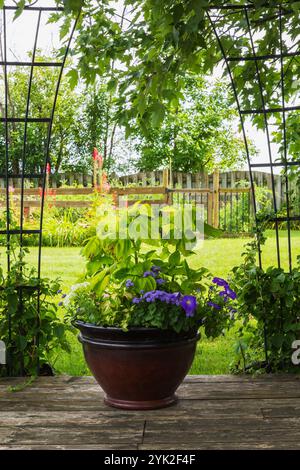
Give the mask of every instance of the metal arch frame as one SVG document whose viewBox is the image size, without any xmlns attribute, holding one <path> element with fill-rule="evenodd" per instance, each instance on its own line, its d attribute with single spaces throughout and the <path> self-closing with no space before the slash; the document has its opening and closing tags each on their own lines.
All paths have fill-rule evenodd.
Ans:
<svg viewBox="0 0 300 470">
<path fill-rule="evenodd" d="M 206 12 L 208 19 L 221 51 L 230 80 L 238 110 L 246 152 L 249 171 L 255 219 L 257 225 L 257 208 L 255 194 L 255 190 L 252 169 L 256 167 L 267 167 L 270 169 L 272 185 L 272 197 L 275 216 L 271 219 L 275 224 L 277 259 L 278 268 L 281 266 L 280 246 L 279 242 L 278 223 L 282 221 L 287 222 L 288 254 L 288 258 L 289 272 L 292 268 L 291 221 L 300 221 L 300 213 L 295 216 L 291 216 L 290 209 L 288 167 L 296 166 L 300 167 L 300 161 L 288 160 L 286 118 L 286 113 L 295 110 L 300 110 L 300 105 L 294 106 L 286 106 L 285 95 L 285 83 L 284 58 L 291 57 L 300 56 L 300 50 L 292 52 L 284 52 L 283 43 L 283 28 L 282 21 L 284 4 L 262 7 L 269 10 L 274 10 L 278 13 L 279 39 L 279 53 L 275 54 L 257 55 L 255 50 L 255 46 L 249 16 L 249 12 L 255 8 L 254 5 L 249 4 L 233 5 L 229 4 L 220 6 L 208 6 Z M 230 56 L 230 48 L 228 54 L 222 42 L 222 33 L 218 33 L 218 16 L 214 22 L 211 11 L 234 11 L 243 15 L 246 24 L 248 37 L 252 55 Z M 238 90 L 236 85 L 231 67 L 231 63 L 242 62 L 247 61 L 255 61 L 255 72 L 261 100 L 261 109 L 250 109 L 242 110 L 239 99 Z M 264 128 L 266 133 L 269 162 L 265 163 L 252 164 L 250 159 L 249 148 L 245 126 L 244 115 L 263 114 L 264 120 Z M 267 108 L 265 102 L 263 85 L 260 74 L 259 61 L 278 58 L 280 66 L 280 80 L 281 106 L 273 108 Z M 268 119 L 267 117 L 269 113 L 275 114 L 280 112 L 282 117 L 281 123 L 283 130 L 282 140 L 283 150 L 280 162 L 274 162 L 272 159 L 272 153 Z M 276 199 L 273 167 L 278 166 L 284 168 L 286 217 L 279 217 Z M 266 363 L 268 364 L 268 351 L 266 326 L 264 326 L 264 342 Z M 262 267 L 261 250 L 258 244 L 258 250 L 259 266 Z"/>
<path fill-rule="evenodd" d="M 6 11 L 13 10 L 17 10 L 17 6 L 8 6 L 4 5 L 2 8 L 3 16 L 3 59 L 0 63 L 4 70 L 4 92 L 5 96 L 4 111 L 4 117 L 0 117 L 0 122 L 4 123 L 5 129 L 5 171 L 6 195 L 6 230 L 0 230 L 0 234 L 6 236 L 7 259 L 7 273 L 11 268 L 10 250 L 11 240 L 11 235 L 19 235 L 19 247 L 21 251 L 23 247 L 24 235 L 33 233 L 38 235 L 38 253 L 37 270 L 38 280 L 41 276 L 42 239 L 45 202 L 46 176 L 47 166 L 50 161 L 50 147 L 55 110 L 64 68 L 69 51 L 72 39 L 76 28 L 80 13 L 74 21 L 69 37 L 66 43 L 64 55 L 61 62 L 40 62 L 36 61 L 36 55 L 38 39 L 40 30 L 41 18 L 44 12 L 63 12 L 65 8 L 57 7 L 51 7 L 25 6 L 24 10 L 29 11 L 33 11 L 38 15 L 31 61 L 27 62 L 7 61 L 7 24 Z M 52 107 L 49 117 L 41 118 L 35 118 L 29 117 L 31 91 L 33 79 L 33 75 L 35 67 L 56 67 L 60 69 L 58 78 L 54 93 Z M 28 66 L 30 69 L 26 102 L 25 117 L 10 117 L 8 98 L 9 93 L 8 66 Z M 28 123 L 39 123 L 43 122 L 47 124 L 45 152 L 42 174 L 33 173 L 29 174 L 25 174 L 25 168 L 27 149 L 27 137 Z M 24 183 L 25 178 L 35 178 L 42 181 L 42 187 L 39 230 L 24 230 Z M 9 167 L 9 158 L 10 154 L 9 141 L 9 122 L 17 122 L 24 123 L 23 146 L 22 152 L 21 173 L 18 175 L 10 174 Z M 20 216 L 19 229 L 11 229 L 9 186 L 9 179 L 13 177 L 21 177 Z M 10 312 L 8 312 L 8 342 L 11 344 L 13 326 Z M 40 323 L 40 290 L 37 286 L 37 322 Z M 22 313 L 22 302 L 23 290 L 27 286 L 23 286 L 19 291 L 19 308 Z M 10 376 L 12 372 L 11 361 L 8 348 L 7 372 Z M 23 359 L 21 356 L 20 361 L 20 373 L 24 374 L 23 363 Z M 37 348 L 39 347 L 39 331 L 35 339 Z M 37 375 L 39 372 L 39 363 L 37 354 Z"/>
<path fill-rule="evenodd" d="M 283 221 L 287 222 L 288 234 L 288 253 L 289 269 L 292 270 L 292 256 L 290 230 L 290 222 L 296 220 L 300 220 L 300 216 L 290 216 L 290 203 L 288 195 L 289 187 L 288 177 L 287 173 L 288 167 L 296 166 L 300 166 L 300 161 L 292 160 L 288 162 L 287 151 L 286 114 L 288 111 L 300 110 L 300 105 L 294 106 L 286 106 L 285 101 L 285 92 L 283 59 L 287 57 L 293 57 L 300 56 L 300 51 L 283 53 L 283 41 L 282 18 L 283 14 L 282 5 L 275 5 L 263 7 L 269 9 L 277 9 L 279 22 L 280 48 L 280 54 L 275 54 L 257 55 L 255 49 L 248 12 L 254 9 L 254 5 L 248 4 L 230 4 L 219 6 L 207 6 L 207 16 L 220 48 L 230 80 L 236 102 L 242 129 L 243 137 L 246 149 L 247 159 L 250 175 L 255 217 L 257 212 L 255 197 L 255 190 L 253 186 L 253 180 L 252 169 L 260 167 L 269 167 L 272 180 L 272 193 L 275 216 L 272 220 L 275 224 L 276 235 L 277 261 L 279 268 L 281 264 L 278 230 L 278 223 Z M 222 34 L 218 34 L 217 21 L 213 21 L 211 12 L 215 10 L 233 10 L 242 14 L 247 24 L 249 39 L 252 51 L 252 56 L 228 56 L 222 43 Z M 230 64 L 241 61 L 239 62 L 254 61 L 255 65 L 257 80 L 262 103 L 262 109 L 241 109 L 237 90 Z M 249 147 L 245 130 L 244 115 L 263 114 L 268 148 L 269 162 L 252 164 L 250 158 L 249 151 Z M 264 93 L 258 62 L 267 59 L 280 59 L 280 65 L 281 107 L 267 108 L 265 104 Z M 275 114 L 280 112 L 282 116 L 283 134 L 283 157 L 279 163 L 272 160 L 271 140 L 268 128 L 269 126 L 267 117 L 270 113 Z M 286 203 L 287 213 L 287 217 L 277 217 L 277 205 L 275 195 L 275 189 L 273 167 L 284 167 L 285 171 Z M 261 267 L 261 257 L 259 257 L 259 263 Z"/>
</svg>

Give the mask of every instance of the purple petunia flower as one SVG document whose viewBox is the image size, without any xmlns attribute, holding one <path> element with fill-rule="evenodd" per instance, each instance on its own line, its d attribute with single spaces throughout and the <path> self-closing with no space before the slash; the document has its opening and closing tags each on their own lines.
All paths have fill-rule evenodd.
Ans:
<svg viewBox="0 0 300 470">
<path fill-rule="evenodd" d="M 58 306 L 63 306 L 63 302 L 62 301 L 58 303 Z"/>
<path fill-rule="evenodd" d="M 133 287 L 134 285 L 134 284 L 131 279 L 128 279 L 125 284 L 127 288 Z"/>
<path fill-rule="evenodd" d="M 231 288 L 230 290 L 229 286 L 227 289 L 226 287 L 226 295 L 233 300 L 235 300 L 237 297 L 236 291 L 235 293 Z"/>
<path fill-rule="evenodd" d="M 181 307 L 183 308 L 185 312 L 187 317 L 191 317 L 195 315 L 194 314 L 197 308 L 197 304 L 196 297 L 189 295 L 184 295 L 180 302 Z"/>
<path fill-rule="evenodd" d="M 224 301 L 227 301 L 228 299 L 227 291 L 222 291 L 218 293 L 219 296 L 224 298 Z"/>
<path fill-rule="evenodd" d="M 158 279 L 156 279 L 156 281 L 157 285 L 161 285 L 165 283 L 166 281 L 164 279 L 160 278 Z"/>
<path fill-rule="evenodd" d="M 135 297 L 132 299 L 132 303 L 135 304 L 137 304 L 141 302 L 142 299 L 137 297 Z"/>
<path fill-rule="evenodd" d="M 229 286 L 226 280 L 223 279 L 218 277 L 214 277 L 211 281 L 219 286 L 224 287 L 229 287 Z"/>
<path fill-rule="evenodd" d="M 219 310 L 221 309 L 221 306 L 211 301 L 207 302 L 207 305 L 216 309 Z"/>
</svg>

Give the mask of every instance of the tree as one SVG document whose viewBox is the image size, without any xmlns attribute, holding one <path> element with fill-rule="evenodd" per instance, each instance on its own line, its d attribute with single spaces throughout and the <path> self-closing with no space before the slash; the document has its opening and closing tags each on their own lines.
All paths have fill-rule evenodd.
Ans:
<svg viewBox="0 0 300 470">
<path fill-rule="evenodd" d="M 229 95 L 225 87 L 220 82 L 210 87 L 208 81 L 202 78 L 189 77 L 186 81 L 182 96 L 177 107 L 171 107 L 167 110 L 165 119 L 160 129 L 152 126 L 144 136 L 139 139 L 139 127 L 136 132 L 138 142 L 136 146 L 141 156 L 136 165 L 141 171 L 150 171 L 169 166 L 175 171 L 194 172 L 205 170 L 212 170 L 217 167 L 227 169 L 242 163 L 246 157 L 243 141 L 240 137 L 236 137 L 232 125 L 233 120 L 237 118 L 237 113 L 229 104 Z"/>
<path fill-rule="evenodd" d="M 115 2 L 107 0 L 65 0 L 67 12 L 64 28 L 69 20 L 68 15 L 81 11 L 78 27 L 78 33 L 74 48 L 79 57 L 78 68 L 80 75 L 89 83 L 93 82 L 97 75 L 111 76 L 111 86 L 118 89 L 119 101 L 118 121 L 127 127 L 127 135 L 137 122 L 145 133 L 150 125 L 159 126 L 164 119 L 169 103 L 178 104 L 186 73 L 201 73 L 211 71 L 222 57 L 221 51 L 212 26 L 216 19 L 224 48 L 233 57 L 253 55 L 249 24 L 255 37 L 260 38 L 256 45 L 257 56 L 275 55 L 273 59 L 260 62 L 261 72 L 261 79 L 264 85 L 264 99 L 267 107 L 281 106 L 281 96 L 278 85 L 280 81 L 280 67 L 276 55 L 281 48 L 284 53 L 294 52 L 300 40 L 300 2 L 292 0 L 273 2 L 273 0 L 252 0 L 246 9 L 237 8 L 236 12 L 229 14 L 224 10 L 209 10 L 210 5 L 223 7 L 226 2 L 219 0 L 211 2 L 204 0 L 125 0 L 126 10 L 121 26 L 120 16 Z M 262 97 L 258 86 L 255 60 L 235 63 L 231 68 L 242 108 L 247 110 L 250 105 L 262 109 Z M 285 101 L 290 102 L 295 94 L 295 85 L 300 77 L 300 64 L 295 56 L 288 56 L 284 62 L 285 88 Z M 259 127 L 264 127 L 263 115 L 257 114 L 252 117 L 254 123 Z M 112 75 L 110 70 L 117 60 L 119 65 Z M 283 44 L 280 40 L 279 29 L 282 29 Z M 237 6 L 241 3 L 233 1 Z"/>
<path fill-rule="evenodd" d="M 285 103 L 291 103 L 295 95 L 295 85 L 300 79 L 300 64 L 294 52 L 300 41 L 300 2 L 292 0 L 253 0 L 244 8 L 235 0 L 236 11 L 229 13 L 221 8 L 227 4 L 222 0 L 163 0 L 124 0 L 125 8 L 120 16 L 118 3 L 108 0 L 55 0 L 59 6 L 65 5 L 65 12 L 53 14 L 51 22 L 63 18 L 61 33 L 62 39 L 69 33 L 73 20 L 80 12 L 73 52 L 78 58 L 78 64 L 72 73 L 72 81 L 81 76 L 90 85 L 100 76 L 108 79 L 108 89 L 117 91 L 118 123 L 125 126 L 127 136 L 138 125 L 145 135 L 150 126 L 159 127 L 163 121 L 169 106 L 178 106 L 186 75 L 211 72 L 222 57 L 220 46 L 214 34 L 214 27 L 217 19 L 217 27 L 222 36 L 223 49 L 233 57 L 253 55 L 252 39 L 249 33 L 249 24 L 256 39 L 256 56 L 272 58 L 259 61 L 264 92 L 262 97 L 257 79 L 256 60 L 244 61 L 231 64 L 231 70 L 237 89 L 242 109 L 255 108 L 262 111 L 263 103 L 269 108 L 282 106 L 282 97 L 280 91 L 280 62 L 277 56 L 280 50 L 287 54 L 284 61 Z M 258 113 L 252 116 L 253 122 L 260 128 L 264 127 L 264 113 Z M 25 1 L 19 0 L 17 15 L 21 14 Z M 277 122 L 280 132 L 282 132 L 282 122 Z M 220 9 L 209 10 L 212 4 Z M 272 119 L 278 118 L 270 113 Z"/>
<path fill-rule="evenodd" d="M 112 94 L 107 90 L 107 86 L 104 81 L 98 81 L 92 85 L 86 86 L 84 94 L 85 98 L 78 114 L 78 122 L 72 138 L 72 152 L 77 155 L 77 160 L 83 162 L 90 161 L 93 150 L 96 146 L 102 154 L 104 162 L 104 166 L 108 171 L 112 169 L 113 163 L 113 154 L 117 128 L 117 124 L 115 118 L 115 109 Z"/>
<path fill-rule="evenodd" d="M 70 142 L 76 126 L 76 114 L 81 105 L 81 96 L 70 89 L 68 80 L 62 80 L 56 106 L 50 150 L 50 159 L 53 170 L 57 173 L 70 159 Z M 50 118 L 57 81 L 57 70 L 49 67 L 35 67 L 30 96 L 29 117 L 40 118 Z M 41 173 L 43 170 L 48 127 L 48 123 L 27 123 L 27 136 L 25 160 L 25 173 Z M 8 78 L 8 91 L 9 97 L 8 116 L 13 117 L 24 117 L 26 112 L 26 104 L 28 92 L 29 74 L 29 68 L 20 66 L 10 72 Z M 24 123 L 14 123 L 9 124 L 9 170 L 16 174 L 21 174 L 24 140 Z M 0 154 L 0 170 L 3 174 L 5 167 L 5 150 L 4 125 L 1 129 Z M 49 61 L 48 57 L 37 56 L 36 61 Z M 4 102 L 0 107 L 3 114 Z M 5 84 L 1 83 L 2 89 Z"/>
</svg>

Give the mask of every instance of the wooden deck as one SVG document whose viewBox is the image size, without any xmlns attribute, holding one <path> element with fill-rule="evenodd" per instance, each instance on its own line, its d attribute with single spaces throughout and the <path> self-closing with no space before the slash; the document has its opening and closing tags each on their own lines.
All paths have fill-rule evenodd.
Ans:
<svg viewBox="0 0 300 470">
<path fill-rule="evenodd" d="M 147 449 L 152 450 L 193 449 L 300 449 L 300 376 L 267 376 L 260 378 L 225 376 L 198 376 L 188 377 L 178 391 L 179 403 L 175 406 L 162 410 L 142 412 L 123 411 L 107 407 L 102 401 L 103 393 L 92 377 L 78 377 L 58 376 L 51 378 L 39 378 L 30 386 L 21 391 L 15 392 L 8 390 L 8 386 L 20 383 L 20 379 L 0 379 L 0 449 L 88 449 L 125 450 Z"/>
</svg>

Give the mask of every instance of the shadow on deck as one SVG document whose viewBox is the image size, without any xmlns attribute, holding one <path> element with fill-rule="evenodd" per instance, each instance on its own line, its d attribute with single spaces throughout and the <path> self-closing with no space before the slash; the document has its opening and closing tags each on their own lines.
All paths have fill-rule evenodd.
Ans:
<svg viewBox="0 0 300 470">
<path fill-rule="evenodd" d="M 8 390 L 8 386 L 22 383 L 22 379 L 0 379 L 0 449 L 132 449 L 166 450 L 235 449 L 300 449 L 300 376 L 284 376 L 266 376 L 258 378 L 227 376 L 188 376 L 178 391 L 179 403 L 172 407 L 161 410 L 141 412 L 119 410 L 107 407 L 103 402 L 103 393 L 92 377 L 79 377 L 59 376 L 48 378 L 40 378 L 22 391 L 12 392 Z"/>
</svg>

